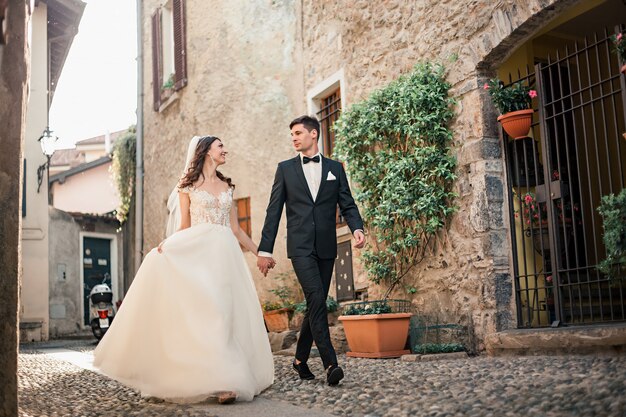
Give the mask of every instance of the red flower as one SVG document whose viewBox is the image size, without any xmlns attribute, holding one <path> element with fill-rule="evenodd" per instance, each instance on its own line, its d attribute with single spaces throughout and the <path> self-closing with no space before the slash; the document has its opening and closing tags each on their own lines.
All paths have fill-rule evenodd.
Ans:
<svg viewBox="0 0 626 417">
<path fill-rule="evenodd" d="M 489 88 L 488 82 L 487 84 L 486 82 L 483 86 L 483 89 L 488 90 Z"/>
</svg>

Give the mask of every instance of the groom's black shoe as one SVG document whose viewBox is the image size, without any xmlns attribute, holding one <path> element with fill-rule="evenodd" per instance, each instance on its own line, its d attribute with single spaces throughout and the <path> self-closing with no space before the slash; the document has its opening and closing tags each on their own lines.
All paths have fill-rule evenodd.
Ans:
<svg viewBox="0 0 626 417">
<path fill-rule="evenodd" d="M 327 381 L 328 385 L 333 386 L 338 385 L 339 381 L 344 378 L 344 373 L 342 369 L 342 368 L 337 365 L 331 365 L 329 369 L 327 371 Z"/>
<path fill-rule="evenodd" d="M 315 378 L 315 375 L 311 372 L 309 368 L 305 362 L 300 362 L 300 364 L 296 364 L 295 360 L 292 364 L 294 369 L 298 372 L 300 379 L 305 380 L 311 380 Z"/>
</svg>

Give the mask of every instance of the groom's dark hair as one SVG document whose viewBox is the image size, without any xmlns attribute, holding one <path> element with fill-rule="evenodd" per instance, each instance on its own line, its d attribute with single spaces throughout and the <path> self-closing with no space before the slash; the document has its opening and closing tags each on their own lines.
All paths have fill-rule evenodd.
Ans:
<svg viewBox="0 0 626 417">
<path fill-rule="evenodd" d="M 293 128 L 294 125 L 301 124 L 310 132 L 314 129 L 316 130 L 319 137 L 320 131 L 320 126 L 319 122 L 316 118 L 307 115 L 303 115 L 293 120 L 289 125 L 290 129 Z"/>
</svg>

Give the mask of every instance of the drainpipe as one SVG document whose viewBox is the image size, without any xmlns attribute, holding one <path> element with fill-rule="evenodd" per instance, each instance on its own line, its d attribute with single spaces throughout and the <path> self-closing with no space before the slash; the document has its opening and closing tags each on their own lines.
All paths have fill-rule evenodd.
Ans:
<svg viewBox="0 0 626 417">
<path fill-rule="evenodd" d="M 143 11 L 142 0 L 136 0 L 137 8 L 137 109 L 136 114 L 137 118 L 136 135 L 136 165 L 135 208 L 135 275 L 141 265 L 143 254 L 143 151 L 143 38 L 142 34 L 143 30 Z"/>
</svg>

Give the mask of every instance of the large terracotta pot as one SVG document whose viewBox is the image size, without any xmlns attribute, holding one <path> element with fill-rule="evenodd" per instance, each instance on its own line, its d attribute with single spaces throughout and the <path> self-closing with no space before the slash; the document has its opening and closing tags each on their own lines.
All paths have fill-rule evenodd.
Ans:
<svg viewBox="0 0 626 417">
<path fill-rule="evenodd" d="M 277 310 L 264 311 L 263 313 L 265 321 L 267 328 L 270 332 L 281 332 L 289 330 L 289 314 L 291 310 L 288 308 L 282 308 Z"/>
<path fill-rule="evenodd" d="M 398 357 L 411 352 L 404 349 L 407 341 L 411 313 L 387 313 L 385 314 L 359 315 L 340 316 L 339 319 L 343 324 L 346 337 L 350 350 L 346 356 L 368 358 L 389 358 Z"/>
<path fill-rule="evenodd" d="M 513 111 L 500 116 L 497 119 L 502 125 L 507 134 L 514 139 L 519 139 L 527 137 L 529 131 L 532 123 L 533 109 L 527 109 L 525 110 Z"/>
</svg>

